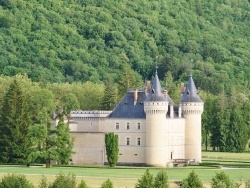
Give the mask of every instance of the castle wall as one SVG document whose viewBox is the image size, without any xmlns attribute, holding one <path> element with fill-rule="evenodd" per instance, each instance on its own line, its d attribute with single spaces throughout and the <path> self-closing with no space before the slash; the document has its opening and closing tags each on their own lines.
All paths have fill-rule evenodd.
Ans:
<svg viewBox="0 0 250 188">
<path fill-rule="evenodd" d="M 145 163 L 145 142 L 146 144 L 145 137 L 145 119 L 117 119 L 114 118 L 110 119 L 106 119 L 105 126 L 106 133 L 107 132 L 113 132 L 118 135 L 119 141 L 119 155 L 118 164 L 127 164 L 144 165 Z"/>
<path fill-rule="evenodd" d="M 166 161 L 169 162 L 173 161 L 175 159 L 185 159 L 185 119 L 183 118 L 174 118 L 172 119 L 166 119 L 166 123 L 164 126 L 164 130 L 165 136 L 164 136 L 166 143 L 165 141 L 166 147 Z"/>
<path fill-rule="evenodd" d="M 88 164 L 88 165 L 92 164 L 96 164 L 103 165 L 105 161 L 106 163 L 105 148 L 105 134 L 103 133 L 96 133 L 76 132 L 72 132 L 70 133 L 74 140 L 74 152 L 75 152 L 72 156 L 72 163 L 75 164 Z"/>
</svg>

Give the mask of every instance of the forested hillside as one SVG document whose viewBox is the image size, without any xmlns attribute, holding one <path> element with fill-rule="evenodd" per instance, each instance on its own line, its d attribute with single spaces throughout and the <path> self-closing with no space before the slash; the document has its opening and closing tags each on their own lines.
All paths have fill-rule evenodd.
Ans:
<svg viewBox="0 0 250 188">
<path fill-rule="evenodd" d="M 89 81 L 96 82 L 103 81 L 110 77 L 117 83 L 123 66 L 126 62 L 135 72 L 137 78 L 147 79 L 151 78 L 155 62 L 158 61 L 160 79 L 164 79 L 165 72 L 170 71 L 175 81 L 185 80 L 191 68 L 198 86 L 202 89 L 215 93 L 220 92 L 223 84 L 230 85 L 244 85 L 250 78 L 250 40 L 250 5 L 248 0 L 200 0 L 196 1 L 192 0 L 157 0 L 153 1 L 143 0 L 134 1 L 124 0 L 52 0 L 0 0 L 0 74 L 12 76 L 18 73 L 26 73 L 34 81 L 57 82 Z"/>
<path fill-rule="evenodd" d="M 159 68 L 158 73 L 164 87 L 177 105 L 180 97 L 179 84 L 188 80 L 188 76 L 191 72 L 202 99 L 205 103 L 204 112 L 202 118 L 203 143 L 207 146 L 212 146 L 214 150 L 241 152 L 249 148 L 250 128 L 250 83 L 250 4 L 249 0 L 117 0 L 0 0 L 0 108 L 5 112 L 4 102 L 7 97 L 6 92 L 13 80 L 17 79 L 27 99 L 32 120 L 31 124 L 43 124 L 45 118 L 62 108 L 66 114 L 73 109 L 93 110 L 95 109 L 112 110 L 121 97 L 125 94 L 129 87 L 143 87 L 143 82 L 152 77 L 156 63 Z M 0 113 L 0 127 L 2 121 Z"/>
</svg>

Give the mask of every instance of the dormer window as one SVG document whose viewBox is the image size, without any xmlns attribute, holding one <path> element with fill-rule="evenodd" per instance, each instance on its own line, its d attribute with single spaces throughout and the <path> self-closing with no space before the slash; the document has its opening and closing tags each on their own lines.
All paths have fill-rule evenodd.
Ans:
<svg viewBox="0 0 250 188">
<path fill-rule="evenodd" d="M 119 130 L 119 122 L 116 122 L 115 129 L 118 130 Z"/>
</svg>

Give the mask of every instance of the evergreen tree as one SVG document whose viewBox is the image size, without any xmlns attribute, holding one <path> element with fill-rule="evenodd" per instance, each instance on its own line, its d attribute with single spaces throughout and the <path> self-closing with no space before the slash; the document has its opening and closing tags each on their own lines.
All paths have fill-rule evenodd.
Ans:
<svg viewBox="0 0 250 188">
<path fill-rule="evenodd" d="M 236 106 L 234 106 L 231 111 L 230 122 L 228 128 L 227 126 L 228 135 L 227 133 L 226 144 L 226 151 L 231 152 L 242 152 L 245 150 L 248 140 L 248 129 L 246 123 L 245 123 L 243 115 L 241 114 L 241 110 Z"/>
<path fill-rule="evenodd" d="M 117 88 L 112 81 L 110 81 L 105 85 L 104 96 L 102 102 L 102 109 L 105 110 L 112 110 L 115 106 L 117 102 L 118 97 Z"/>
<path fill-rule="evenodd" d="M 113 133 L 106 133 L 105 136 L 105 141 L 106 151 L 107 159 L 109 163 L 110 166 L 112 167 L 116 166 L 116 164 L 118 160 L 119 145 L 118 144 L 118 135 L 116 135 Z"/>
<path fill-rule="evenodd" d="M 137 185 L 136 183 L 135 188 L 150 188 L 154 187 L 154 179 L 152 174 L 150 174 L 149 169 L 147 169 L 143 176 L 139 179 L 138 180 Z"/>
<path fill-rule="evenodd" d="M 119 82 L 118 84 L 119 98 L 121 98 L 127 93 L 128 89 L 134 88 L 136 85 L 136 80 L 134 71 L 132 70 L 130 66 L 126 63 L 123 66 L 122 73 L 121 71 Z"/>
<path fill-rule="evenodd" d="M 102 184 L 101 188 L 113 188 L 113 184 L 110 179 L 108 179 Z"/>
<path fill-rule="evenodd" d="M 234 183 L 230 180 L 229 176 L 226 175 L 225 172 L 219 172 L 221 173 L 216 173 L 216 176 L 212 178 L 211 183 L 211 188 L 234 188 Z"/>
<path fill-rule="evenodd" d="M 183 180 L 183 182 L 181 186 L 181 188 L 202 188 L 204 187 L 202 183 L 197 174 L 196 175 L 194 171 L 192 171 L 188 176 L 187 178 Z"/>
<path fill-rule="evenodd" d="M 69 127 L 68 124 L 64 123 L 63 114 L 62 116 L 61 114 L 60 119 L 56 128 L 56 147 L 55 152 L 56 150 L 56 156 L 59 164 L 67 164 L 69 161 L 73 152 L 73 140 L 70 135 L 69 131 Z"/>
<path fill-rule="evenodd" d="M 78 184 L 77 188 L 89 188 L 84 180 L 81 180 L 79 186 Z"/>
<path fill-rule="evenodd" d="M 168 177 L 165 171 L 161 170 L 162 171 L 158 172 L 155 178 L 154 184 L 154 188 L 169 188 L 170 186 L 169 187 Z"/>
<path fill-rule="evenodd" d="M 227 128 L 229 124 L 230 118 L 230 108 L 228 104 L 228 100 L 225 94 L 226 93 L 221 93 L 219 97 L 215 100 L 213 111 L 214 113 L 213 118 L 211 118 L 212 115 L 210 114 L 211 125 L 210 129 L 211 133 L 210 137 L 211 143 L 211 145 L 215 151 L 216 147 L 219 151 L 225 151 L 226 143 L 227 132 Z"/>
<path fill-rule="evenodd" d="M 27 179 L 24 175 L 16 174 L 9 174 L 5 176 L 4 176 L 0 182 L 0 188 L 34 188 L 34 185 L 29 181 Z"/>
<path fill-rule="evenodd" d="M 31 124 L 30 115 L 27 106 L 27 102 L 24 96 L 19 84 L 16 79 L 10 84 L 10 85 L 8 90 L 5 95 L 3 100 L 3 104 L 1 109 L 0 130 L 0 161 L 6 163 L 26 163 L 28 154 L 31 146 L 29 134 L 29 128 Z"/>
</svg>

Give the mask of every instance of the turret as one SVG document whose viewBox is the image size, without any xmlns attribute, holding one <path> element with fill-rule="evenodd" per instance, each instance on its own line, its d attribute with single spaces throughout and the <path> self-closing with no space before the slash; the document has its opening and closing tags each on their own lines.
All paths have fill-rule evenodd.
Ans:
<svg viewBox="0 0 250 188">
<path fill-rule="evenodd" d="M 165 98 L 163 94 L 162 95 L 161 87 L 158 76 L 156 71 L 156 73 L 151 90 L 147 95 L 147 99 L 144 103 L 144 110 L 146 114 L 146 164 L 150 166 L 161 166 L 165 167 L 166 165 L 166 155 L 168 155 L 164 152 L 165 142 L 163 130 L 164 123 L 166 119 L 166 114 L 168 110 L 168 102 Z"/>
<path fill-rule="evenodd" d="M 185 158 L 187 159 L 194 160 L 198 163 L 202 162 L 201 161 L 201 116 L 203 112 L 203 102 L 200 98 L 197 91 L 196 87 L 192 78 L 192 76 L 190 76 L 189 80 L 184 92 L 183 93 L 180 101 L 180 105 L 183 117 L 185 118 Z"/>
</svg>

